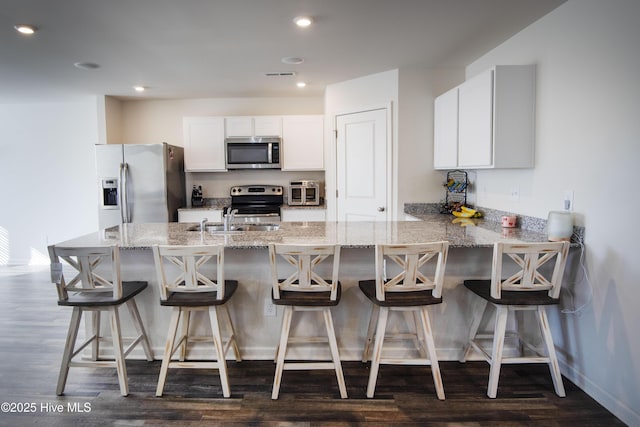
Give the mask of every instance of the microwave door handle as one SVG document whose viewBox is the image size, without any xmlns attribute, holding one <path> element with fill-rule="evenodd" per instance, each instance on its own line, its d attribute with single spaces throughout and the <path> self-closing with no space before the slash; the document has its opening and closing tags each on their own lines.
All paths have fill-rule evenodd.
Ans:
<svg viewBox="0 0 640 427">
<path fill-rule="evenodd" d="M 268 145 L 267 159 L 267 163 L 269 164 L 273 163 L 272 152 L 273 147 L 273 143 L 269 142 Z"/>
</svg>

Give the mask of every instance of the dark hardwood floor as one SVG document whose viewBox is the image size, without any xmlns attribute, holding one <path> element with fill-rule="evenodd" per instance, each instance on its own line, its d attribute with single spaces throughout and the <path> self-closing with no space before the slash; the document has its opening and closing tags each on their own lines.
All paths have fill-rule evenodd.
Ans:
<svg viewBox="0 0 640 427">
<path fill-rule="evenodd" d="M 503 366 L 497 400 L 485 397 L 489 365 L 483 362 L 442 362 L 441 367 L 446 396 L 446 401 L 437 401 L 429 367 L 382 366 L 374 399 L 367 399 L 365 393 L 369 366 L 358 362 L 345 362 L 343 366 L 349 399 L 340 400 L 334 372 L 289 371 L 284 373 L 279 401 L 270 399 L 274 368 L 272 361 L 228 362 L 232 397 L 223 399 L 217 371 L 172 370 L 169 375 L 163 398 L 156 398 L 154 394 L 161 362 L 127 361 L 130 391 L 129 397 L 120 397 L 115 369 L 71 369 L 65 396 L 55 396 L 55 387 L 70 310 L 57 306 L 54 286 L 50 283 L 48 270 L 25 272 L 19 269 L 0 268 L 0 400 L 3 404 L 0 420 L 1 426 L 104 426 L 217 425 L 240 426 L 339 426 L 360 424 L 386 426 L 499 426 L 607 426 L 624 424 L 565 378 L 566 398 L 556 397 L 546 365 L 509 365 Z M 9 410 L 20 412 L 6 412 L 5 402 L 10 404 Z"/>
</svg>

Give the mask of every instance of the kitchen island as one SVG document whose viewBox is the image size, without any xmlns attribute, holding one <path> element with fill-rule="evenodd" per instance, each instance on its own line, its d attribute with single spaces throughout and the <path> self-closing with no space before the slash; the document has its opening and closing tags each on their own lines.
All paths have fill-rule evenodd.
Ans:
<svg viewBox="0 0 640 427">
<path fill-rule="evenodd" d="M 546 234 L 518 229 L 502 229 L 498 223 L 474 219 L 476 225 L 463 227 L 453 223 L 451 215 L 424 215 L 421 221 L 389 222 L 282 222 L 277 230 L 222 233 L 191 231 L 197 223 L 169 223 L 127 224 L 106 229 L 60 243 L 65 246 L 86 246 L 116 244 L 120 246 L 123 280 L 145 280 L 150 285 L 137 299 L 143 321 L 148 330 L 156 359 L 161 357 L 171 310 L 160 306 L 158 289 L 151 249 L 153 245 L 190 245 L 225 244 L 225 277 L 239 280 L 239 289 L 230 302 L 230 309 L 238 337 L 238 342 L 244 359 L 273 359 L 279 335 L 281 312 L 274 317 L 264 316 L 265 301 L 270 301 L 270 275 L 267 245 L 271 242 L 293 244 L 311 243 L 324 244 L 338 244 L 343 247 L 340 266 L 340 278 L 343 288 L 341 303 L 332 310 L 342 358 L 346 360 L 360 360 L 364 343 L 371 305 L 358 289 L 358 280 L 374 278 L 374 248 L 376 244 L 399 244 L 446 240 L 450 242 L 442 304 L 430 308 L 438 356 L 443 360 L 457 360 L 466 341 L 469 327 L 477 301 L 461 284 L 464 279 L 486 277 L 490 275 L 492 246 L 495 241 L 514 241 L 529 242 L 546 241 Z M 315 347 L 292 349 L 290 355 L 308 358 L 323 352 L 325 348 Z M 406 325 L 402 318 L 390 320 L 390 329 L 402 330 Z M 568 259 L 565 282 L 572 273 L 575 254 Z M 205 357 L 209 349 L 202 346 L 191 354 L 195 357 Z M 549 314 L 552 324 L 557 324 L 558 311 L 551 307 Z M 207 323 L 194 318 L 196 326 L 206 332 Z M 318 323 L 318 333 L 322 332 L 323 323 Z M 316 333 L 315 329 L 301 332 Z M 134 352 L 132 357 L 143 356 Z"/>
</svg>

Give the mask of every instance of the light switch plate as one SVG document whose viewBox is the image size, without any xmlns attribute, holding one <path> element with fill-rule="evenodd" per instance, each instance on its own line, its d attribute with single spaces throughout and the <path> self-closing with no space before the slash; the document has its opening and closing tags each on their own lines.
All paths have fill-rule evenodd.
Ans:
<svg viewBox="0 0 640 427">
<path fill-rule="evenodd" d="M 510 197 L 509 197 L 511 201 L 519 201 L 520 197 L 520 194 L 519 187 L 512 187 L 509 194 Z"/>
</svg>

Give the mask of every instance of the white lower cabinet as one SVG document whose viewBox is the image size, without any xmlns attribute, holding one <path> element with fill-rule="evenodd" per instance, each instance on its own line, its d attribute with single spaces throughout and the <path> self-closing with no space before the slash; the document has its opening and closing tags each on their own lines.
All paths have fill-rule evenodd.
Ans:
<svg viewBox="0 0 640 427">
<path fill-rule="evenodd" d="M 301 222 L 326 221 L 326 210 L 322 208 L 315 209 L 311 208 L 287 208 L 283 207 L 281 211 L 282 222 Z"/>
<path fill-rule="evenodd" d="M 196 209 L 182 209 L 178 210 L 178 222 L 183 223 L 200 222 L 203 218 L 207 218 L 207 222 L 222 222 L 222 209 L 207 209 L 200 208 Z"/>
</svg>

